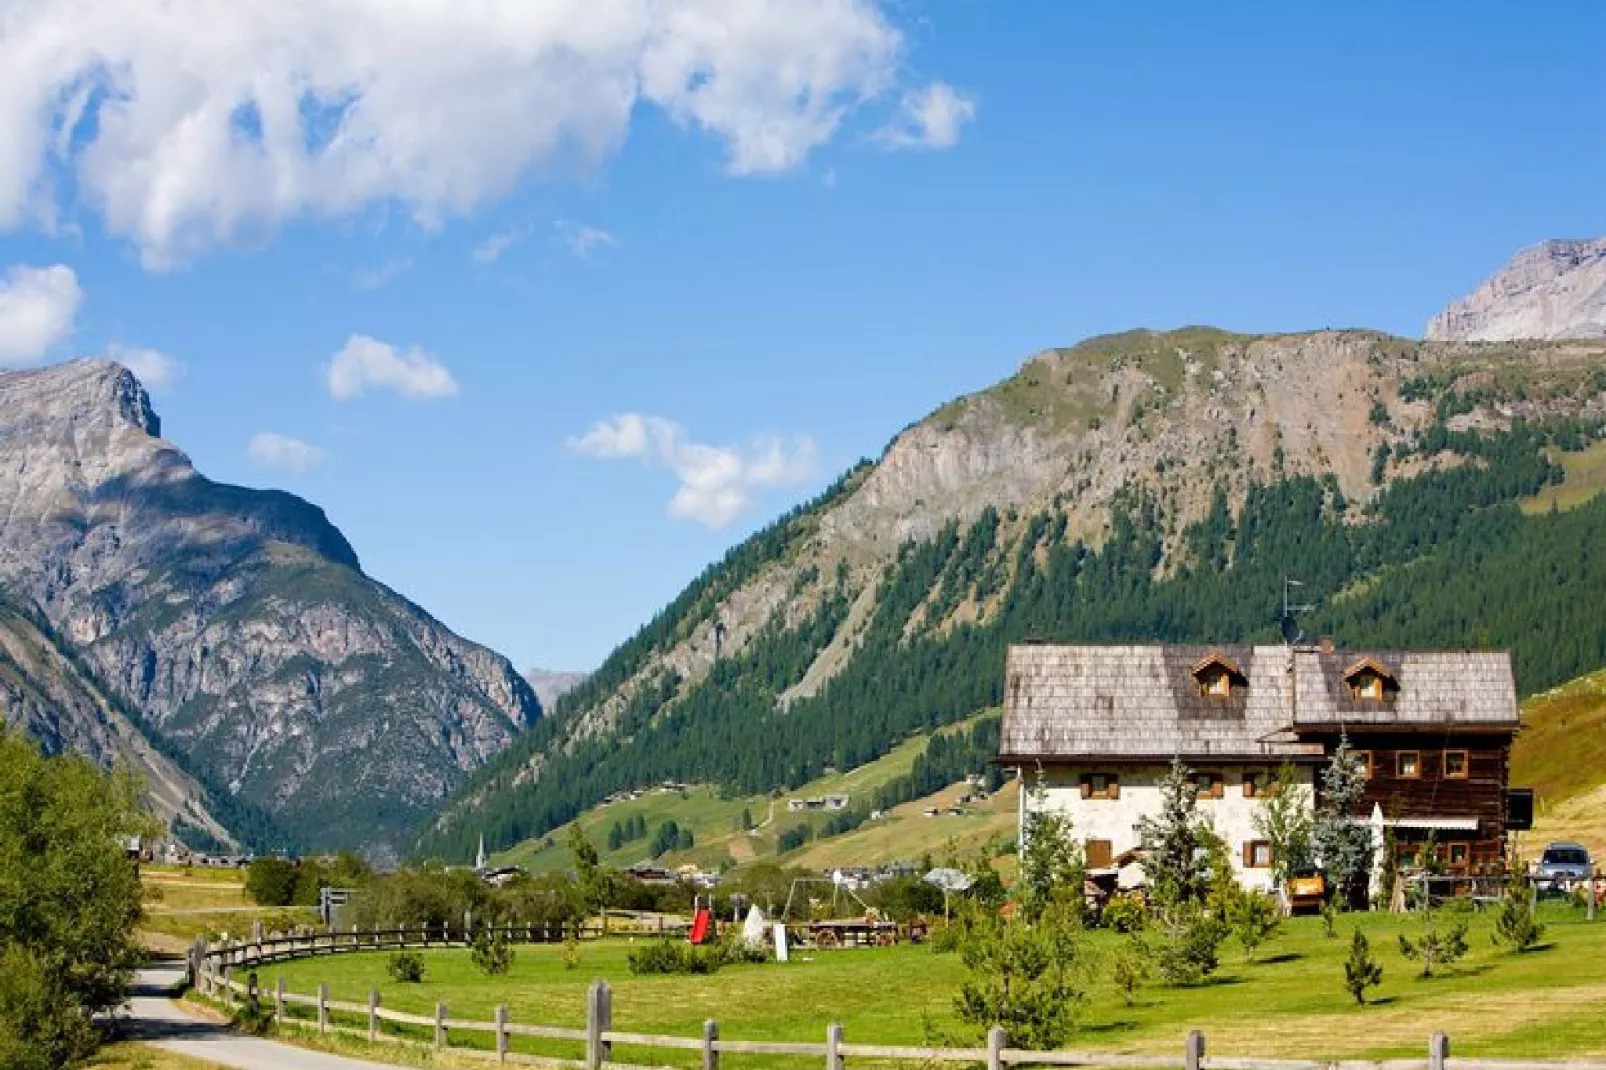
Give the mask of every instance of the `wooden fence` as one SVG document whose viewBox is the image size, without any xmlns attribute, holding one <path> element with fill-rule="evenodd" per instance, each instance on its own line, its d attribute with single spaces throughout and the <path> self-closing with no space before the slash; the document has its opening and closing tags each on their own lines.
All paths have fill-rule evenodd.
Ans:
<svg viewBox="0 0 1606 1070">
<path fill-rule="evenodd" d="M 272 993 L 261 993 L 252 983 L 235 980 L 231 966 L 220 979 L 208 974 L 202 990 L 230 1007 L 243 999 L 271 1009 L 279 1022 L 323 1034 L 340 1034 L 386 1043 L 479 1057 L 497 1062 L 588 1070 L 654 1070 L 641 1065 L 614 1061 L 614 1045 L 698 1053 L 701 1070 L 719 1070 L 721 1055 L 791 1056 L 823 1061 L 825 1070 L 846 1070 L 847 1060 L 984 1065 L 989 1070 L 1015 1066 L 1104 1067 L 1120 1070 L 1606 1070 L 1606 1061 L 1569 1060 L 1481 1059 L 1452 1057 L 1449 1036 L 1438 1032 L 1429 1037 L 1424 1058 L 1374 1061 L 1348 1060 L 1335 1062 L 1207 1055 L 1205 1034 L 1191 1031 L 1174 1055 L 1141 1055 L 1062 1050 L 1042 1051 L 1009 1047 L 1003 1029 L 989 1029 L 984 1047 L 962 1048 L 850 1043 L 841 1024 L 827 1025 L 823 1043 L 736 1040 L 723 1037 L 717 1021 L 706 1021 L 700 1037 L 635 1033 L 613 1028 L 611 989 L 606 981 L 594 981 L 587 992 L 585 1028 L 567 1028 L 512 1022 L 505 1005 L 496 1006 L 492 1022 L 449 1017 L 447 1006 L 438 1002 L 432 1017 L 383 1008 L 378 991 L 370 992 L 367 1004 L 329 999 L 328 986 L 321 983 L 315 996 L 286 991 L 281 977 Z M 517 1036 L 562 1042 L 583 1048 L 583 1058 L 561 1058 L 512 1051 L 511 1039 Z M 384 1031 L 384 1023 L 429 1030 L 432 1040 L 416 1040 Z M 452 1038 L 469 1032 L 490 1036 L 490 1048 L 453 1045 Z M 333 1022 L 334 1013 L 367 1019 L 363 1028 Z M 293 1007 L 308 1008 L 313 1016 L 304 1022 L 287 1011 Z"/>
<path fill-rule="evenodd" d="M 511 1021 L 506 1005 L 496 1006 L 491 1022 L 449 1017 L 447 1005 L 437 1002 L 433 1016 L 384 1008 L 379 991 L 370 991 L 366 1004 L 330 999 L 328 985 L 320 984 L 315 994 L 291 993 L 279 977 L 270 992 L 259 988 L 255 966 L 307 955 L 466 945 L 468 931 L 445 928 L 309 934 L 204 948 L 195 960 L 194 984 L 202 994 L 232 1008 L 243 1000 L 271 1010 L 277 1021 L 288 1026 L 357 1037 L 373 1042 L 452 1052 L 501 1062 L 585 1070 L 644 1070 L 648 1068 L 613 1060 L 613 1045 L 699 1054 L 701 1070 L 719 1070 L 721 1055 L 785 1056 L 823 1060 L 825 1070 L 846 1070 L 846 1060 L 984 1065 L 990 1070 L 1013 1066 L 1109 1067 L 1118 1070 L 1606 1070 L 1606 1061 L 1452 1058 L 1449 1037 L 1439 1032 L 1428 1039 L 1425 1058 L 1334 1062 L 1207 1055 L 1205 1034 L 1192 1031 L 1173 1055 L 1140 1055 L 1063 1050 L 1041 1051 L 1010 1047 L 1003 1029 L 989 1030 L 985 1047 L 961 1048 L 849 1043 L 841 1024 L 827 1025 L 823 1043 L 742 1040 L 723 1038 L 718 1022 L 706 1021 L 700 1037 L 635 1033 L 614 1029 L 611 990 L 606 981 L 593 981 L 586 996 L 586 1027 L 577 1029 Z M 563 1058 L 512 1051 L 512 1038 L 531 1038 L 583 1048 L 583 1058 Z M 503 930 L 511 938 L 539 942 L 564 938 L 562 930 L 517 925 Z M 452 1043 L 468 1033 L 490 1038 L 489 1048 Z M 414 1039 L 387 1025 L 428 1032 L 430 1040 Z M 361 1027 L 332 1020 L 336 1014 L 363 1021 Z M 296 1007 L 311 1013 L 304 1021 L 293 1011 Z M 237 968 L 247 971 L 245 981 L 236 977 Z"/>
</svg>

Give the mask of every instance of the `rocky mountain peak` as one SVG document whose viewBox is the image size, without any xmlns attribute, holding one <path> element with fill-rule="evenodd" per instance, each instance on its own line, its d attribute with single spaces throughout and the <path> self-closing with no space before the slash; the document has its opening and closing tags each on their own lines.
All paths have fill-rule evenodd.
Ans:
<svg viewBox="0 0 1606 1070">
<path fill-rule="evenodd" d="M 1430 320 L 1425 335 L 1430 340 L 1473 341 L 1504 341 L 1530 339 L 1596 338 L 1606 336 L 1606 238 L 1548 240 L 1522 250 L 1472 293 L 1452 303 Z"/>
</svg>

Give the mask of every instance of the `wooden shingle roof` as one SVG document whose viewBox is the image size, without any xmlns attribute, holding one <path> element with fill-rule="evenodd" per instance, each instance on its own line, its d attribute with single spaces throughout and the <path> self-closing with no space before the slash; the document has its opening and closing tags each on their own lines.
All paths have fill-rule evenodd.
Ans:
<svg viewBox="0 0 1606 1070">
<path fill-rule="evenodd" d="M 1519 721 L 1509 658 L 1506 653 L 1426 653 L 1336 652 L 1281 646 L 1064 646 L 1034 644 L 1011 647 L 1007 657 L 1001 751 L 1006 759 L 1094 757 L 1136 759 L 1181 757 L 1253 760 L 1320 755 L 1321 743 L 1308 737 L 1346 728 L 1416 727 L 1514 729 Z M 1399 683 L 1384 702 L 1355 698 L 1343 676 L 1360 658 L 1370 658 Z M 1194 668 L 1214 656 L 1238 668 L 1247 683 L 1224 697 L 1201 694 Z"/>
</svg>

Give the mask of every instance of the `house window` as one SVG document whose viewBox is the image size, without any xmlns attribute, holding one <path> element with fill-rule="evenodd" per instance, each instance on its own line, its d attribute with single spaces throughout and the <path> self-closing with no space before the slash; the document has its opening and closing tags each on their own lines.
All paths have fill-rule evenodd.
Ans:
<svg viewBox="0 0 1606 1070">
<path fill-rule="evenodd" d="M 1464 866 L 1468 863 L 1470 856 L 1470 844 L 1463 842 L 1455 842 L 1448 845 L 1448 856 L 1449 864 L 1453 866 Z"/>
<path fill-rule="evenodd" d="M 1197 797 L 1201 799 L 1219 799 L 1223 797 L 1223 778 L 1220 772 L 1200 772 L 1195 775 L 1197 791 Z"/>
<path fill-rule="evenodd" d="M 1120 790 L 1118 773 L 1086 773 L 1081 776 L 1081 794 L 1083 799 L 1118 799 Z"/>
<path fill-rule="evenodd" d="M 1364 674 L 1352 682 L 1352 697 L 1363 700 L 1381 700 L 1383 696 L 1383 682 L 1380 677 L 1370 674 Z"/>
<path fill-rule="evenodd" d="M 1273 863 L 1272 844 L 1264 839 L 1245 842 L 1243 846 L 1243 858 L 1245 868 L 1260 869 L 1270 868 Z"/>
<path fill-rule="evenodd" d="M 1237 665 L 1230 659 L 1218 653 L 1211 653 L 1192 666 L 1191 673 L 1195 679 L 1201 696 L 1222 699 L 1230 698 L 1236 688 L 1247 687 L 1247 679 Z"/>
<path fill-rule="evenodd" d="M 1448 779 L 1466 779 L 1469 775 L 1469 763 L 1468 752 L 1461 750 L 1450 751 L 1446 750 L 1443 756 L 1443 776 Z"/>
<path fill-rule="evenodd" d="M 1277 773 L 1264 769 L 1250 769 L 1244 771 L 1243 784 L 1243 795 L 1247 798 L 1274 797 L 1281 791 L 1282 786 Z"/>
<path fill-rule="evenodd" d="M 1374 759 L 1373 752 L 1369 750 L 1363 750 L 1354 752 L 1356 757 L 1360 761 L 1363 771 L 1363 775 L 1366 780 L 1371 780 L 1374 776 Z"/>
<path fill-rule="evenodd" d="M 1107 869 L 1112 865 L 1113 853 L 1112 841 L 1105 839 L 1088 839 L 1085 845 L 1085 861 L 1088 869 Z"/>
<path fill-rule="evenodd" d="M 1420 753 L 1415 751 L 1402 751 L 1396 755 L 1396 775 L 1401 778 L 1413 779 L 1421 777 L 1421 770 Z"/>
</svg>

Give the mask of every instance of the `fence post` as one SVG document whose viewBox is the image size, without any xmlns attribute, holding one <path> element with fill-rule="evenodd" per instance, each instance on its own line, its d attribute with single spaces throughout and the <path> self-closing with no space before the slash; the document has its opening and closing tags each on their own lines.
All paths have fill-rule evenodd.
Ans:
<svg viewBox="0 0 1606 1070">
<path fill-rule="evenodd" d="M 1443 1033 L 1435 1033 L 1430 1037 L 1428 1059 L 1429 1070 L 1444 1070 L 1450 1051 L 1449 1037 Z"/>
<path fill-rule="evenodd" d="M 1185 1070 L 1201 1070 L 1205 1055 L 1206 1048 L 1205 1037 L 1201 1031 L 1193 1030 L 1187 1036 L 1185 1045 L 1184 1064 Z"/>
<path fill-rule="evenodd" d="M 370 1042 L 376 1041 L 379 1029 L 378 1009 L 381 1001 L 379 990 L 371 990 L 369 994 L 368 1007 L 368 1038 Z"/>
<path fill-rule="evenodd" d="M 229 965 L 224 968 L 224 987 L 223 1000 L 225 1007 L 232 1008 L 234 1003 L 233 982 L 233 966 Z"/>
<path fill-rule="evenodd" d="M 437 1002 L 435 1015 L 434 1038 L 434 1045 L 437 1050 L 444 1050 L 447 1045 L 446 1014 L 446 1005 L 442 1002 Z"/>
<path fill-rule="evenodd" d="M 275 993 L 275 1009 L 277 1019 L 282 1022 L 285 1017 L 285 994 L 286 988 L 284 979 L 281 975 L 276 978 Z"/>
<path fill-rule="evenodd" d="M 496 1005 L 494 1013 L 495 1035 L 495 1043 L 498 1061 L 503 1063 L 507 1060 L 509 1041 L 507 1029 L 508 1015 L 508 1009 L 506 1005 Z"/>
<path fill-rule="evenodd" d="M 1597 873 L 1591 873 L 1586 880 L 1586 920 L 1591 922 L 1595 921 L 1596 909 L 1596 893 L 1595 888 L 1598 877 Z"/>
<path fill-rule="evenodd" d="M 830 1023 L 827 1028 L 826 1043 L 826 1057 L 825 1070 L 843 1070 L 843 1059 L 840 1052 L 840 1046 L 842 1042 L 844 1033 L 843 1026 L 839 1023 Z"/>
<path fill-rule="evenodd" d="M 1002 1070 L 1003 1063 L 1002 1052 L 1006 1042 L 1006 1034 L 1002 1027 L 994 1026 L 987 1032 L 987 1070 Z"/>
<path fill-rule="evenodd" d="M 587 1010 L 586 1070 L 599 1070 L 604 1062 L 611 1061 L 611 1044 L 603 1041 L 602 1032 L 611 1031 L 611 991 L 607 982 L 599 979 L 592 982 L 588 991 Z"/>
<path fill-rule="evenodd" d="M 320 983 L 318 987 L 317 1000 L 318 1029 L 321 1034 L 327 1032 L 329 1023 L 328 996 L 328 988 L 326 983 Z"/>
<path fill-rule="evenodd" d="M 719 1036 L 719 1027 L 717 1021 L 711 1020 L 705 1020 L 703 1028 L 703 1040 L 701 1070 L 718 1070 L 719 1062 L 719 1053 L 716 1046 Z"/>
</svg>

